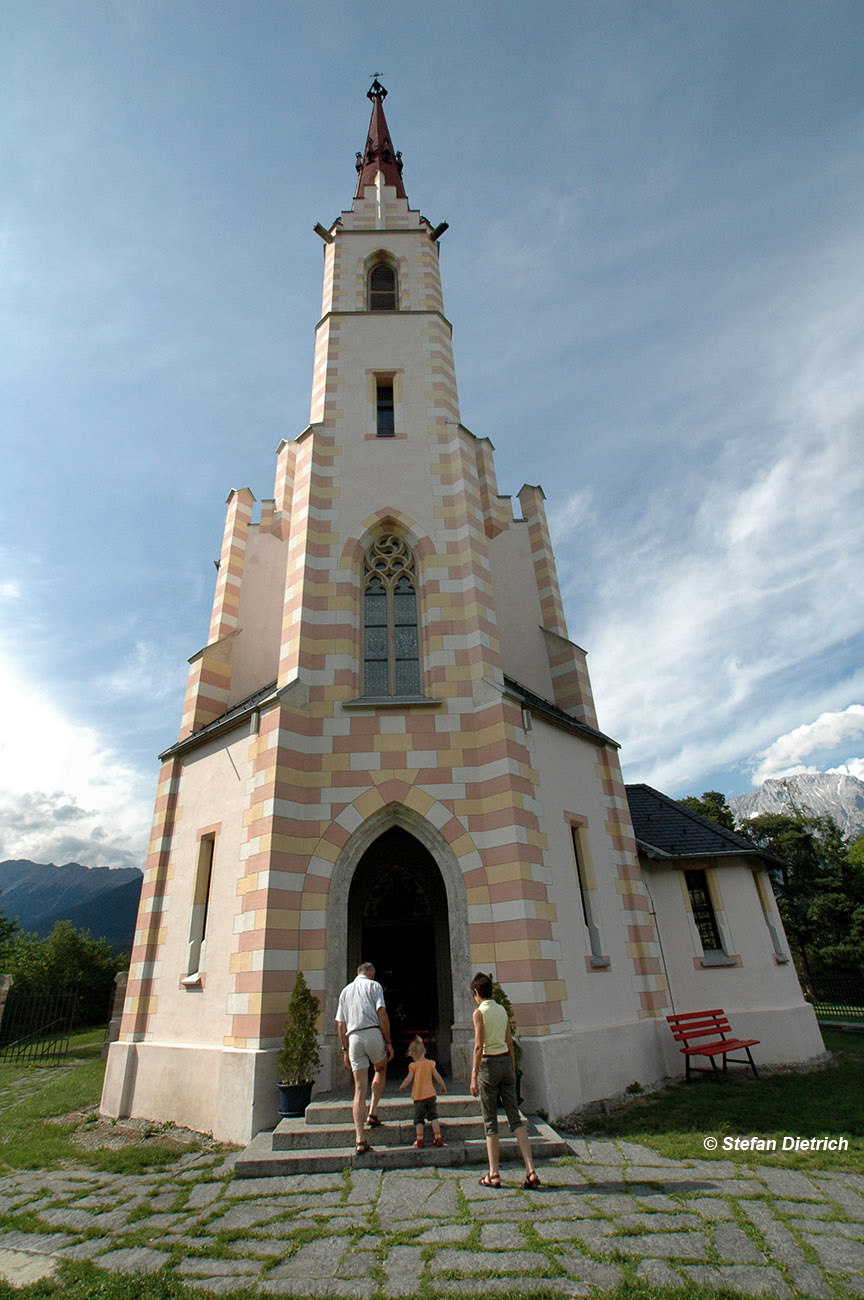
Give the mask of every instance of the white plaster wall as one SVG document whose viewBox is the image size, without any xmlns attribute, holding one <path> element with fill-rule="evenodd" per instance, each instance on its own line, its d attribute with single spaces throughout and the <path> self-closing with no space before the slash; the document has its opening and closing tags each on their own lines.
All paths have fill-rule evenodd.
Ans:
<svg viewBox="0 0 864 1300">
<path fill-rule="evenodd" d="M 779 966 L 774 959 L 773 947 L 747 859 L 733 859 L 711 870 L 719 892 L 714 904 L 722 903 L 722 917 L 731 954 L 741 958 L 741 966 L 701 967 L 702 951 L 686 906 L 680 870 L 672 866 L 658 865 L 645 867 L 645 879 L 655 906 L 670 986 L 677 1012 L 722 1007 L 727 1013 L 784 1008 L 800 1008 L 805 1005 L 793 962 Z"/>
<path fill-rule="evenodd" d="M 631 961 L 626 951 L 627 938 L 622 917 L 613 849 L 606 827 L 607 807 L 595 766 L 598 755 L 597 747 L 533 716 L 532 729 L 526 736 L 539 777 L 538 792 L 548 844 L 545 856 L 549 896 L 556 909 L 555 935 L 557 943 L 560 977 L 566 981 L 568 995 L 562 1012 L 574 1031 L 624 1025 L 638 1019 L 638 1003 Z M 569 823 L 565 819 L 564 810 L 587 820 L 583 833 L 589 845 L 597 888 L 594 900 L 598 908 L 606 955 L 612 960 L 609 969 L 587 970 L 586 959 L 590 954 L 576 874 Z"/>
<path fill-rule="evenodd" d="M 228 707 L 242 700 L 261 687 L 276 679 L 278 670 L 283 606 L 284 602 L 287 543 L 268 533 L 261 533 L 254 524 L 249 529 L 238 616 L 238 631 L 233 652 L 231 684 Z"/>
<path fill-rule="evenodd" d="M 228 964 L 237 944 L 233 921 L 238 910 L 237 883 L 241 874 L 240 851 L 245 838 L 243 815 L 247 800 L 246 783 L 252 772 L 248 757 L 251 739 L 245 726 L 240 732 L 211 742 L 185 756 L 180 781 L 179 805 L 181 809 L 170 854 L 165 940 L 160 952 L 161 977 L 158 982 L 158 1003 L 150 1023 L 150 1038 L 165 1043 L 222 1045 L 223 1037 L 231 1032 L 227 1009 L 231 978 Z M 220 820 L 223 828 L 216 838 L 206 936 L 206 948 L 203 959 L 204 988 L 190 991 L 179 984 L 186 971 L 189 923 L 198 857 L 198 832 Z"/>
<path fill-rule="evenodd" d="M 523 521 L 513 521 L 507 529 L 490 540 L 489 550 L 503 671 L 545 699 L 553 700 L 554 690 L 545 641 L 541 628 L 543 617 L 529 542 L 528 524 Z"/>
</svg>

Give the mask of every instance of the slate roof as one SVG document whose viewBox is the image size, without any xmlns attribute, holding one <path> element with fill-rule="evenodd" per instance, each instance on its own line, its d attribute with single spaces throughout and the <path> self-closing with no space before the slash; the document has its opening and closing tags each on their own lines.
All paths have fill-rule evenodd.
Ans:
<svg viewBox="0 0 864 1300">
<path fill-rule="evenodd" d="M 647 857 L 660 860 L 731 856 L 747 856 L 774 860 L 774 855 L 758 848 L 744 837 L 692 812 L 667 796 L 644 783 L 625 786 L 638 850 Z"/>
</svg>

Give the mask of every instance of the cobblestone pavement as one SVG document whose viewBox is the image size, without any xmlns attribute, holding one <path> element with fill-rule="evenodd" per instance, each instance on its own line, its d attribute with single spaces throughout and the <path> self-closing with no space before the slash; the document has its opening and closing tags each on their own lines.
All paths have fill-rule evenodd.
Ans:
<svg viewBox="0 0 864 1300">
<path fill-rule="evenodd" d="M 366 1297 L 444 1296 L 461 1292 L 492 1296 L 506 1290 L 526 1296 L 544 1288 L 567 1296 L 591 1296 L 635 1275 L 659 1285 L 679 1286 L 688 1279 L 750 1295 L 832 1297 L 837 1291 L 864 1296 L 864 1177 L 855 1174 L 807 1173 L 716 1160 L 673 1162 L 625 1141 L 573 1141 L 573 1156 L 542 1167 L 543 1190 L 525 1193 L 517 1167 L 505 1164 L 500 1192 L 479 1187 L 480 1169 L 466 1167 L 387 1172 L 353 1169 L 341 1173 L 255 1180 L 232 1179 L 230 1158 L 186 1154 L 161 1173 L 122 1177 L 83 1169 L 19 1174 L 0 1179 L 0 1274 L 17 1283 L 48 1275 L 64 1260 L 91 1260 L 100 1268 L 126 1274 L 173 1270 L 192 1287 L 220 1294 L 251 1286 L 263 1295 Z"/>
</svg>

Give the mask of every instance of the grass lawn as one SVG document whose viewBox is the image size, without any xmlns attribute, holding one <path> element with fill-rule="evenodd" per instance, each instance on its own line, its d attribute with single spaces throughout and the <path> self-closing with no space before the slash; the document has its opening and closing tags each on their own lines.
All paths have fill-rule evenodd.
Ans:
<svg viewBox="0 0 864 1300">
<path fill-rule="evenodd" d="M 133 1173 L 145 1168 L 158 1167 L 178 1157 L 177 1145 L 149 1141 L 120 1149 L 83 1149 L 72 1141 L 72 1131 L 96 1121 L 95 1110 L 82 1120 L 68 1119 L 57 1123 L 57 1118 L 99 1106 L 105 1064 L 101 1054 L 105 1029 L 100 1029 L 82 1031 L 72 1036 L 68 1057 L 61 1065 L 43 1065 L 24 1063 L 0 1063 L 0 1171 L 51 1168 L 70 1162 L 111 1172 Z"/>
<path fill-rule="evenodd" d="M 708 1076 L 700 1076 L 690 1085 L 676 1084 L 632 1101 L 609 1114 L 585 1119 L 583 1136 L 612 1137 L 643 1143 L 668 1158 L 702 1158 L 766 1164 L 801 1170 L 830 1169 L 864 1172 L 864 1035 L 825 1029 L 822 1037 L 835 1058 L 827 1065 L 813 1070 L 754 1077 L 750 1071 L 730 1067 L 727 1078 L 718 1083 Z M 780 1150 L 783 1136 L 802 1137 L 847 1137 L 850 1148 L 845 1152 Z M 723 1150 L 723 1138 L 752 1136 L 777 1139 L 777 1152 Z M 714 1152 L 704 1149 L 703 1138 L 716 1137 L 719 1148 Z"/>
<path fill-rule="evenodd" d="M 97 1274 L 90 1266 L 64 1266 L 62 1278 L 55 1282 L 45 1281 L 16 1290 L 0 1281 L 0 1300 L 198 1300 L 213 1296 L 213 1292 L 190 1288 L 175 1277 L 162 1275 L 138 1276 Z M 693 1284 L 674 1289 L 659 1287 L 646 1279 L 632 1279 L 611 1290 L 591 1292 L 597 1300 L 742 1300 L 741 1292 Z M 500 1279 L 500 1290 L 495 1291 L 496 1300 L 526 1300 L 526 1292 L 515 1283 L 508 1291 L 506 1279 Z M 262 1293 L 257 1290 L 239 1287 L 223 1294 L 227 1300 L 261 1300 Z M 561 1300 L 561 1291 L 531 1291 L 529 1300 Z M 466 1290 L 458 1293 L 447 1292 L 455 1300 L 480 1300 L 480 1295 L 466 1284 Z M 429 1300 L 435 1300 L 436 1292 L 427 1285 L 422 1294 Z M 484 1300 L 490 1293 L 483 1291 Z M 849 1293 L 837 1292 L 841 1297 Z"/>
</svg>

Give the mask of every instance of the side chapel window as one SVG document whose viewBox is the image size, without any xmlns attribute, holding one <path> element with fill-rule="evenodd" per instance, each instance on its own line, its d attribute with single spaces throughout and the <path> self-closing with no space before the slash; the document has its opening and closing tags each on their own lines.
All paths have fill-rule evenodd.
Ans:
<svg viewBox="0 0 864 1300">
<path fill-rule="evenodd" d="M 363 637 L 364 651 L 364 696 L 415 696 L 420 694 L 419 643 L 416 573 L 413 554 L 402 538 L 390 532 L 375 541 L 366 554 L 364 577 Z"/>
<path fill-rule="evenodd" d="M 703 870 L 687 870 L 683 874 L 690 899 L 693 917 L 703 949 L 706 953 L 722 951 L 722 943 L 706 874 Z"/>
<path fill-rule="evenodd" d="M 368 277 L 368 305 L 370 311 L 395 311 L 398 305 L 397 300 L 397 285 L 395 268 L 387 263 L 378 263 L 372 267 Z"/>
</svg>

